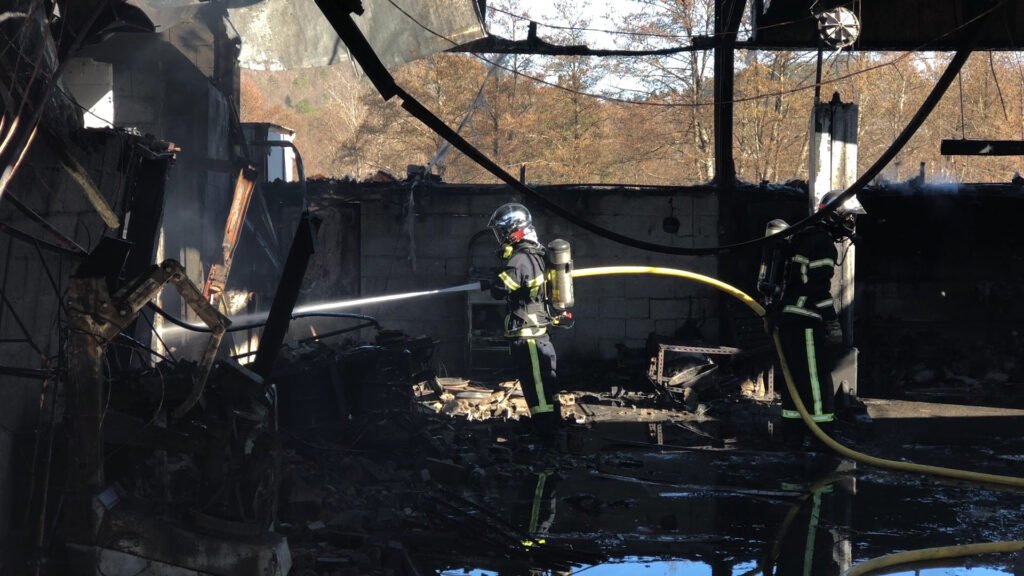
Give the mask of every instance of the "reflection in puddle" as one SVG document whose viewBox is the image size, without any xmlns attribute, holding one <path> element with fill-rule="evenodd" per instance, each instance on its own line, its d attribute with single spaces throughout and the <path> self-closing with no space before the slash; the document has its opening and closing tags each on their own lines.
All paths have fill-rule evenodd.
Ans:
<svg viewBox="0 0 1024 576">
<path fill-rule="evenodd" d="M 454 570 L 451 562 L 442 563 L 443 574 L 620 575 L 637 574 L 695 576 L 839 576 L 861 561 L 898 551 L 988 541 L 1024 539 L 1020 518 L 1024 505 L 1024 494 L 996 488 L 958 484 L 871 469 L 859 469 L 855 463 L 825 455 L 754 451 L 731 454 L 680 453 L 676 454 L 605 453 L 598 459 L 524 475 L 493 492 L 486 491 L 473 498 L 500 516 L 501 524 L 513 527 L 526 537 L 528 558 L 503 567 L 503 562 L 466 565 L 469 571 Z M 1007 555 L 990 555 L 885 573 L 930 576 L 1022 575 L 1013 566 L 1022 559 Z M 592 562 L 562 554 L 591 554 Z"/>
<path fill-rule="evenodd" d="M 611 561 L 605 564 L 578 567 L 570 572 L 544 571 L 532 571 L 530 576 L 574 576 L 578 574 L 586 574 L 590 576 L 629 576 L 635 574 L 642 574 L 646 576 L 716 576 L 712 567 L 702 563 L 683 560 L 648 560 L 637 558 L 627 558 L 617 561 Z M 893 576 L 1013 576 L 1015 573 L 991 568 L 974 568 L 951 567 L 947 568 L 928 568 L 884 573 Z M 502 576 L 502 573 L 482 570 L 441 571 L 441 576 Z M 742 564 L 734 567 L 727 574 L 731 576 L 743 576 L 749 574 L 762 574 L 756 565 Z M 789 573 L 783 572 L 775 572 L 780 575 Z"/>
</svg>

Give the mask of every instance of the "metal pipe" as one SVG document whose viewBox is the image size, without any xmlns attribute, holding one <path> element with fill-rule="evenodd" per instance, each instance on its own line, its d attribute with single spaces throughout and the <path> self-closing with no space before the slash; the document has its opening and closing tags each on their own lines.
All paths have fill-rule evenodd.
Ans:
<svg viewBox="0 0 1024 576">
<path fill-rule="evenodd" d="M 264 377 L 268 376 L 278 355 L 287 333 L 295 305 L 308 264 L 316 250 L 317 241 L 316 236 L 321 220 L 304 210 L 296 231 L 282 275 L 269 312 L 257 355 L 253 363 L 253 370 Z"/>
<path fill-rule="evenodd" d="M 29 244 L 36 244 L 43 249 L 52 252 L 78 259 L 83 259 L 88 254 L 84 252 L 80 252 L 39 239 L 25 232 L 4 223 L 0 223 L 0 230 L 13 238 Z"/>
<path fill-rule="evenodd" d="M 38 224 L 47 232 L 57 240 L 60 245 L 71 252 L 85 255 L 89 252 L 73 240 L 67 237 L 41 216 L 22 202 L 13 194 L 9 192 L 4 196 L 8 202 L 25 216 Z"/>
<path fill-rule="evenodd" d="M 300 343 L 306 343 L 314 341 L 319 341 L 331 337 L 373 326 L 378 329 L 381 327 L 375 322 L 366 322 L 357 325 L 316 335 L 311 337 L 299 340 Z"/>
</svg>

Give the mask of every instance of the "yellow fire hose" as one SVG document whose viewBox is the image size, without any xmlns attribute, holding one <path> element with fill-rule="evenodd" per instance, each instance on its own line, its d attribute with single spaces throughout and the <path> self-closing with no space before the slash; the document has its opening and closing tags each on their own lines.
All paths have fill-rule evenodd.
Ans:
<svg viewBox="0 0 1024 576">
<path fill-rule="evenodd" d="M 891 554 L 879 557 L 860 563 L 846 572 L 845 576 L 860 576 L 884 569 L 907 564 L 985 554 L 1008 553 L 1024 550 L 1024 541 L 1010 541 L 1006 542 L 979 543 L 956 546 L 929 548 Z"/>
<path fill-rule="evenodd" d="M 783 352 L 777 328 L 769 325 L 789 393 L 804 422 L 818 439 L 834 451 L 853 460 L 879 468 L 938 476 L 971 482 L 1011 486 L 1017 488 L 1024 488 L 1024 478 L 990 474 L 949 468 L 883 459 L 853 450 L 837 442 L 824 433 L 811 417 L 803 403 L 794 382 Z M 847 572 L 847 576 L 859 576 L 881 569 L 907 563 L 991 553 L 1008 553 L 1024 550 L 1024 541 L 1008 541 L 924 549 L 898 553 L 880 557 L 861 563 Z M 766 318 L 766 310 L 754 299 L 735 287 L 710 277 L 679 269 L 648 266 L 611 266 L 576 270 L 572 274 L 573 278 L 581 278 L 612 275 L 637 275 L 646 274 L 676 277 L 696 281 L 713 287 L 738 299 L 760 317 Z"/>
</svg>

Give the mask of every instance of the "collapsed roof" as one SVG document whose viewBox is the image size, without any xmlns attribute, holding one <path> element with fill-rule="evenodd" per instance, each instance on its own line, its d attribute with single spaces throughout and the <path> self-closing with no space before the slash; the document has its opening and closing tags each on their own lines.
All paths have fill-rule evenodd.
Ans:
<svg viewBox="0 0 1024 576">
<path fill-rule="evenodd" d="M 213 4 L 226 11 L 227 22 L 241 40 L 240 65 L 244 68 L 263 70 L 278 70 L 319 66 L 349 61 L 348 51 L 313 0 L 226 0 Z M 485 30 L 475 0 L 432 0 L 409 2 L 407 7 L 384 0 L 367 0 L 362 2 L 363 12 L 354 19 L 384 64 L 390 68 L 485 36 Z M 208 3 L 195 0 L 124 0 L 127 4 L 141 10 L 159 31 L 196 18 Z"/>
</svg>

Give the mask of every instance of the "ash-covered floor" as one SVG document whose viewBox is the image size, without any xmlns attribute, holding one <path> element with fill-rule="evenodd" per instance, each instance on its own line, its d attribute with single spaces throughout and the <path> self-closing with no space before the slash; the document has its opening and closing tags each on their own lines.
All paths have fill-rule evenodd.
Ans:
<svg viewBox="0 0 1024 576">
<path fill-rule="evenodd" d="M 515 382 L 476 382 L 443 378 L 418 384 L 407 410 L 383 410 L 349 430 L 344 442 L 314 431 L 287 434 L 280 531 L 287 535 L 297 576 L 384 574 L 521 574 L 840 575 L 857 562 L 896 551 L 975 542 L 1024 538 L 1024 494 L 995 486 L 981 486 L 871 468 L 824 453 L 784 451 L 770 436 L 773 402 L 726 396 L 692 407 L 665 408 L 653 393 L 618 388 L 611 373 L 607 382 L 592 380 L 592 390 L 576 390 L 561 397 L 570 423 L 554 446 L 542 445 L 530 432 L 528 415 Z M 1016 476 L 1024 469 L 1024 439 L 1018 433 L 1021 413 L 1001 414 L 1005 434 L 993 436 L 985 425 L 990 415 L 966 414 L 955 436 L 932 441 L 893 432 L 901 420 L 920 417 L 921 404 L 871 401 L 860 419 L 843 423 L 837 435 L 853 448 L 878 456 Z M 1024 556 L 991 555 L 907 568 L 897 574 L 1024 574 Z"/>
</svg>

